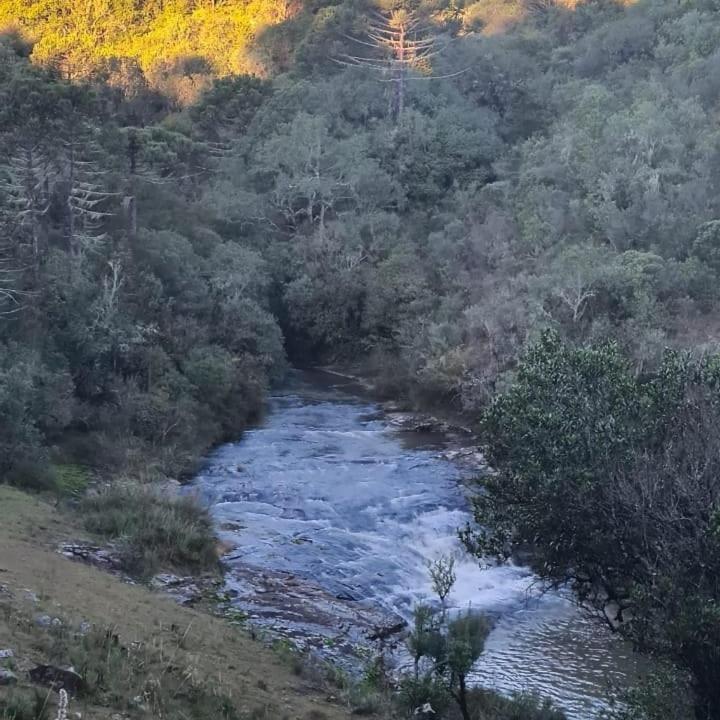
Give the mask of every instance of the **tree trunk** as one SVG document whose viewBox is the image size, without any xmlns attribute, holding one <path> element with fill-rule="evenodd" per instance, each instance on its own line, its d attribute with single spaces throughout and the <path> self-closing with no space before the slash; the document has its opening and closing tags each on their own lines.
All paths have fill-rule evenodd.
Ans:
<svg viewBox="0 0 720 720">
<path fill-rule="evenodd" d="M 464 675 L 459 675 L 459 689 L 456 697 L 463 719 L 464 720 L 471 720 L 471 718 L 467 703 L 467 689 Z"/>
<path fill-rule="evenodd" d="M 397 86 L 397 111 L 396 121 L 399 121 L 404 109 L 405 79 L 405 28 L 401 25 L 400 30 L 398 46 L 399 74 Z"/>
</svg>

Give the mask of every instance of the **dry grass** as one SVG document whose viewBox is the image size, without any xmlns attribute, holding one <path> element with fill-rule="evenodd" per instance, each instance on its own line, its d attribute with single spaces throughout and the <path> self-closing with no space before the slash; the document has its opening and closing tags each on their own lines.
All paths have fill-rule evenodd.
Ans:
<svg viewBox="0 0 720 720">
<path fill-rule="evenodd" d="M 84 658 L 95 671 L 103 668 L 100 658 L 110 663 L 123 682 L 103 680 L 80 701 L 71 700 L 71 710 L 83 712 L 83 718 L 110 718 L 123 704 L 122 718 L 200 718 L 198 706 L 210 703 L 218 720 L 224 717 L 290 719 L 347 718 L 347 709 L 326 699 L 325 691 L 307 686 L 307 679 L 299 677 L 277 655 L 225 621 L 178 605 L 167 598 L 143 587 L 126 584 L 96 569 L 65 559 L 54 550 L 60 541 L 82 537 L 72 520 L 43 500 L 0 485 L 0 647 L 15 650 L 15 669 L 22 679 L 31 665 L 50 661 L 82 663 Z M 63 628 L 42 628 L 33 620 L 42 613 L 63 619 Z M 84 621 L 95 628 L 93 633 L 81 637 L 76 631 Z M 109 648 L 102 644 L 108 630 L 118 643 Z M 24 681 L 14 695 L 34 692 Z M 163 689 L 157 696 L 146 696 L 148 686 Z M 128 664 L 122 656 L 130 649 L 136 660 Z M 150 697 L 147 703 L 134 703 L 135 696 Z"/>
<path fill-rule="evenodd" d="M 169 568 L 191 573 L 217 569 L 218 565 L 216 550 L 217 542 L 209 512 L 191 497 L 171 498 L 139 485 L 111 486 L 102 492 L 85 498 L 81 505 L 81 514 L 86 528 L 92 532 L 119 542 L 121 560 L 126 571 L 140 577 L 148 577 L 163 569 Z"/>
</svg>

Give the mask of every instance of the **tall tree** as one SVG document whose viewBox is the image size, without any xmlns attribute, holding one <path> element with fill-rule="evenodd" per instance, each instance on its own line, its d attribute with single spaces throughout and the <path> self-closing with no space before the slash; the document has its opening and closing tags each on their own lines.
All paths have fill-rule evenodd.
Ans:
<svg viewBox="0 0 720 720">
<path fill-rule="evenodd" d="M 498 472 L 483 478 L 474 502 L 480 529 L 466 533 L 467 546 L 479 554 L 510 555 L 516 548 L 531 548 L 534 569 L 554 587 L 569 584 L 609 627 L 631 640 L 639 648 L 667 659 L 692 676 L 697 720 L 720 718 L 720 548 L 720 436 L 720 356 L 695 361 L 682 353 L 669 353 L 656 374 L 638 380 L 615 344 L 584 348 L 565 347 L 555 333 L 546 333 L 521 361 L 515 384 L 491 404 L 482 422 L 490 447 L 489 461 Z"/>
<path fill-rule="evenodd" d="M 372 50 L 370 55 L 359 55 L 347 54 L 337 60 L 342 63 L 367 68 L 378 74 L 381 81 L 390 83 L 393 88 L 391 100 L 392 113 L 396 120 L 402 115 L 404 109 L 407 83 L 412 78 L 411 71 L 421 72 L 427 75 L 430 68 L 429 60 L 440 52 L 438 37 L 427 23 L 412 10 L 402 8 L 383 14 L 375 11 L 367 21 L 367 31 L 364 39 L 350 38 L 355 42 Z"/>
</svg>

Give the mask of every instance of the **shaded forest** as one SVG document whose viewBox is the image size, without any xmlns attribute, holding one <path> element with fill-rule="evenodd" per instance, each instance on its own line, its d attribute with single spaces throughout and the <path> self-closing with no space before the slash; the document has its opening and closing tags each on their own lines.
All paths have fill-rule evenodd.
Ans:
<svg viewBox="0 0 720 720">
<path fill-rule="evenodd" d="M 373 9 L 361 3 L 206 3 L 54 2 L 2 1 L 0 22 L 6 27 L 2 49 L 2 341 L 3 473 L 56 451 L 118 465 L 151 450 L 161 472 L 175 473 L 193 453 L 238 430 L 259 407 L 266 383 L 282 371 L 286 350 L 295 363 L 363 357 L 385 392 L 477 413 L 509 377 L 523 348 L 548 327 L 572 343 L 616 339 L 639 373 L 656 366 L 666 346 L 707 349 L 717 338 L 720 155 L 716 123 L 720 25 L 713 1 L 639 3 L 526 1 L 420 4 L 410 9 L 438 48 L 431 58 L 409 68 L 402 115 L 393 112 L 394 82 L 374 65 L 348 65 L 346 56 L 382 57 L 387 48 L 366 43 Z"/>
</svg>

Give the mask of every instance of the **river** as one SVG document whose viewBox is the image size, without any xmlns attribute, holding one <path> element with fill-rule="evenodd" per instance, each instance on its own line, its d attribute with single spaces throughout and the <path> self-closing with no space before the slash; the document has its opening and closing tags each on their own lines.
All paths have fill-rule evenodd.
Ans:
<svg viewBox="0 0 720 720">
<path fill-rule="evenodd" d="M 375 626 L 392 624 L 398 616 L 409 620 L 413 605 L 431 596 L 426 563 L 442 554 L 455 554 L 457 581 L 450 598 L 451 606 L 489 612 L 497 620 L 475 674 L 478 682 L 503 692 L 528 691 L 550 697 L 575 720 L 598 718 L 617 687 L 626 685 L 637 670 L 630 649 L 588 618 L 560 593 L 541 594 L 529 569 L 511 564 L 483 567 L 462 552 L 456 530 L 470 519 L 462 482 L 469 472 L 446 458 L 449 439 L 399 431 L 391 425 L 379 406 L 346 382 L 323 373 L 294 373 L 286 386 L 271 397 L 266 418 L 237 442 L 222 446 L 211 455 L 192 486 L 211 506 L 221 538 L 234 549 L 226 556 L 228 592 L 235 607 L 250 616 L 253 623 L 342 663 L 367 653 L 367 635 Z"/>
</svg>

